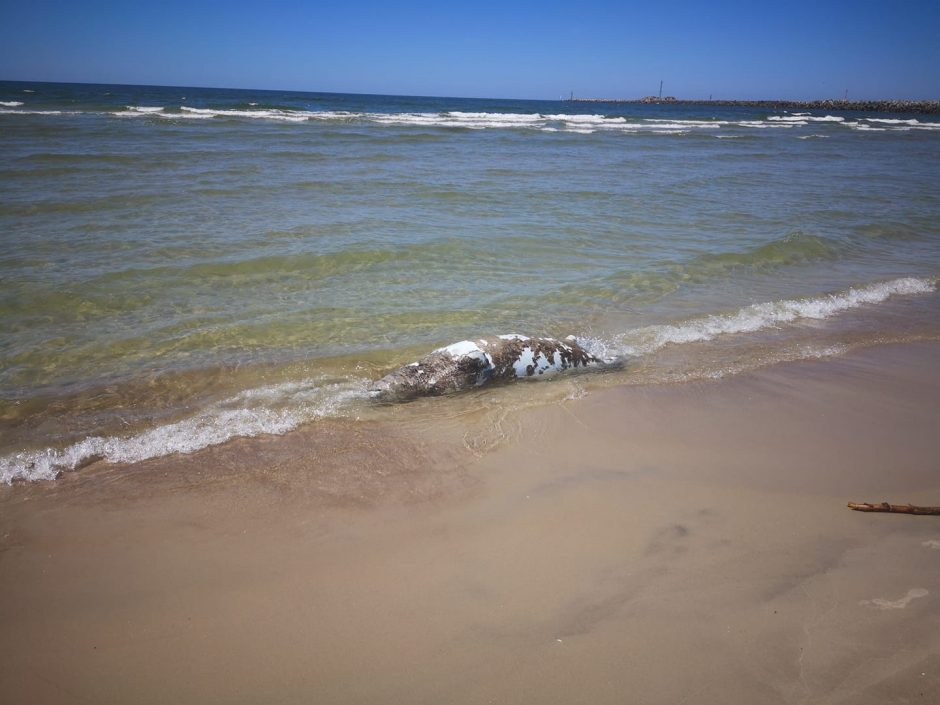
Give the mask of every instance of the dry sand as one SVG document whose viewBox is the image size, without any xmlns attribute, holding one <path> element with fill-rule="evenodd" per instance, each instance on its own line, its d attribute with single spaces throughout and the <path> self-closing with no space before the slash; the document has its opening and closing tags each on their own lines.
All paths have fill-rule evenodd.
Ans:
<svg viewBox="0 0 940 705">
<path fill-rule="evenodd" d="M 940 518 L 854 513 L 844 508 L 847 500 L 940 503 L 940 344 L 874 347 L 834 361 L 785 364 L 717 382 L 608 389 L 567 403 L 527 409 L 498 421 L 454 417 L 437 423 L 322 423 L 285 437 L 242 441 L 203 453 L 120 468 L 92 465 L 51 483 L 0 488 L 0 703 L 663 703 L 940 703 Z"/>
</svg>

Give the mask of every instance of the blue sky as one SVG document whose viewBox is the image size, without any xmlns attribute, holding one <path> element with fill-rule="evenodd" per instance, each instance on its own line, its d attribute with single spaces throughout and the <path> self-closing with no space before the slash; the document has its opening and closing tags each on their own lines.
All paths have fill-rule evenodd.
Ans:
<svg viewBox="0 0 940 705">
<path fill-rule="evenodd" d="M 533 98 L 556 98 L 571 91 L 582 97 L 636 97 L 657 92 L 662 79 L 665 94 L 685 98 L 841 98 L 847 89 L 849 98 L 940 98 L 940 2 L 919 0 L 902 4 L 883 1 L 820 2 L 687 2 L 680 0 L 629 2 L 374 2 L 370 0 L 339 2 L 192 2 L 23 1 L 0 0 L 0 79 L 259 88 L 395 94 Z"/>
</svg>

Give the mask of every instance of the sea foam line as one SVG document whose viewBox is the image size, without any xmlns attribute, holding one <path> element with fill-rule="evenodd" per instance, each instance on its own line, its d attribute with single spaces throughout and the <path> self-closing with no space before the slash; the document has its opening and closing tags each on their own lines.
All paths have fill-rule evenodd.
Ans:
<svg viewBox="0 0 940 705">
<path fill-rule="evenodd" d="M 940 130 L 940 122 L 923 122 L 916 119 L 904 119 L 865 117 L 853 121 L 834 115 L 814 116 L 804 113 L 772 115 L 762 119 L 734 120 L 635 118 L 597 114 L 565 114 L 475 112 L 461 111 L 384 113 L 331 110 L 275 109 L 255 108 L 253 103 L 251 109 L 225 108 L 199 108 L 183 105 L 177 109 L 152 106 L 125 106 L 125 110 L 114 112 L 39 110 L 22 109 L 20 101 L 0 101 L 0 114 L 37 115 L 104 115 L 114 117 L 132 117 L 153 116 L 169 120 L 210 120 L 214 118 L 230 118 L 298 123 L 313 122 L 355 122 L 407 127 L 485 129 L 532 129 L 547 132 L 590 134 L 599 131 L 618 133 L 684 134 L 693 131 L 723 129 L 784 128 L 800 128 L 815 123 L 828 123 L 830 127 L 867 131 L 881 131 Z"/>
<path fill-rule="evenodd" d="M 191 117 L 202 118 L 225 117 L 258 118 L 270 120 L 293 122 L 304 122 L 313 114 L 307 111 L 281 110 L 268 110 L 204 109 L 181 106 L 179 114 L 173 115 L 173 117 Z"/>
<path fill-rule="evenodd" d="M 907 277 L 860 287 L 854 287 L 842 292 L 814 298 L 787 300 L 754 304 L 725 315 L 711 315 L 677 324 L 655 325 L 633 330 L 606 340 L 599 338 L 579 339 L 579 343 L 595 356 L 608 361 L 650 354 L 668 345 L 710 341 L 720 336 L 754 332 L 800 321 L 826 319 L 851 309 L 883 302 L 892 297 L 930 293 L 936 290 L 935 280 Z"/>
<path fill-rule="evenodd" d="M 268 434 L 281 435 L 317 418 L 341 415 L 345 406 L 354 400 L 366 397 L 367 380 L 354 379 L 342 383 L 322 384 L 309 380 L 298 383 L 288 383 L 246 390 L 190 417 L 127 436 L 91 436 L 63 448 L 52 448 L 14 453 L 0 458 L 0 481 L 9 484 L 15 481 L 53 480 L 62 473 L 100 459 L 112 463 L 133 463 L 173 454 L 188 454 L 240 437 L 251 437 Z"/>
<path fill-rule="evenodd" d="M 87 114 L 80 111 L 41 110 L 17 109 L 0 109 L 0 114 L 19 115 L 72 115 Z"/>
<path fill-rule="evenodd" d="M 824 116 L 812 116 L 804 113 L 787 116 L 769 116 L 767 119 L 771 121 L 792 122 L 833 122 L 840 123 L 845 121 L 845 117 L 828 115 Z"/>
</svg>

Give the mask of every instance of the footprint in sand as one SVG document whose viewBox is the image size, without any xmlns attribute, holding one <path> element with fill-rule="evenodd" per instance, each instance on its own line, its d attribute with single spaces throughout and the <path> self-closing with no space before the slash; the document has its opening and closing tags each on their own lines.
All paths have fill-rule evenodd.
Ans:
<svg viewBox="0 0 940 705">
<path fill-rule="evenodd" d="M 922 546 L 931 549 L 935 549 L 940 550 L 940 540 L 928 540 L 923 542 L 922 541 Z"/>
<path fill-rule="evenodd" d="M 871 606 L 882 610 L 893 609 L 902 609 L 915 599 L 924 597 L 928 594 L 928 590 L 921 588 L 915 588 L 908 591 L 906 595 L 898 600 L 889 600 L 882 598 L 875 598 L 871 600 L 861 600 L 858 605 L 867 606 Z"/>
</svg>

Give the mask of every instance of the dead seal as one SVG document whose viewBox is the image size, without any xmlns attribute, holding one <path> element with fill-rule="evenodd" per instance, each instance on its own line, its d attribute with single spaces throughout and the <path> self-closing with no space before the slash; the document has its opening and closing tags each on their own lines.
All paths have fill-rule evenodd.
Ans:
<svg viewBox="0 0 940 705">
<path fill-rule="evenodd" d="M 599 360 L 581 347 L 573 336 L 560 340 L 544 337 L 529 337 L 517 334 L 509 334 L 461 341 L 434 351 L 420 360 L 401 367 L 374 383 L 370 390 L 373 397 L 385 400 L 402 400 L 422 396 L 440 395 L 480 386 L 491 381 L 505 381 L 549 374 L 572 368 L 578 368 L 601 364 Z"/>
</svg>

